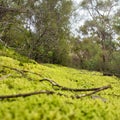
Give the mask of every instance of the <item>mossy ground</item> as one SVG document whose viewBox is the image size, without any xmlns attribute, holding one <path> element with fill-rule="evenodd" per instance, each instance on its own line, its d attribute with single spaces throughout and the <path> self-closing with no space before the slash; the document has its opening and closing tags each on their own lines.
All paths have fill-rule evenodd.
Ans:
<svg viewBox="0 0 120 120">
<path fill-rule="evenodd" d="M 34 61 L 22 56 L 21 56 L 12 50 L 9 50 L 5 48 L 1 47 L 0 50 L 0 79 L 7 75 L 10 76 L 0 80 L 0 95 L 5 95 L 12 94 L 23 93 L 42 90 L 53 90 L 52 86 L 47 82 L 39 82 L 40 79 L 44 78 L 48 78 L 53 80 L 63 86 L 74 88 L 87 88 L 98 87 L 110 84 L 112 85 L 112 88 L 100 92 L 94 95 L 102 97 L 102 99 L 98 98 L 94 99 L 90 97 L 85 97 L 81 99 L 77 99 L 67 98 L 63 96 L 53 95 L 44 95 L 46 94 L 32 96 L 23 98 L 24 97 L 0 100 L 0 120 L 119 120 L 120 118 L 120 79 L 114 76 L 113 77 L 103 76 L 98 72 L 92 72 L 84 70 L 79 70 L 62 66 L 49 64 L 39 64 Z M 31 81 L 25 77 L 20 74 L 19 72 L 3 67 L 4 65 L 22 70 L 26 70 L 41 74 L 41 76 L 36 75 L 31 73 L 26 73 L 27 77 L 32 78 Z M 65 92 L 61 92 L 68 95 L 73 94 L 81 94 L 83 93 Z"/>
</svg>

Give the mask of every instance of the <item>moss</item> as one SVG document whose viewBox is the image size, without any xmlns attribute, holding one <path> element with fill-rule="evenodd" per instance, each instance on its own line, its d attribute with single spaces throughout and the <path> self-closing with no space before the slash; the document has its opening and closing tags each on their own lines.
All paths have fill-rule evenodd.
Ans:
<svg viewBox="0 0 120 120">
<path fill-rule="evenodd" d="M 0 56 L 4 56 L 12 58 L 17 60 L 21 62 L 21 63 L 24 62 L 28 63 L 28 62 L 36 64 L 37 63 L 33 60 L 19 54 L 12 49 L 4 47 L 0 45 Z"/>
<path fill-rule="evenodd" d="M 52 79 L 62 85 L 67 87 L 80 88 L 100 87 L 101 86 L 111 84 L 112 88 L 105 91 L 102 91 L 96 95 L 98 95 L 106 99 L 106 102 L 103 102 L 100 98 L 92 99 L 91 97 L 87 97 L 80 99 L 76 99 L 66 98 L 62 96 L 52 95 L 39 95 L 23 98 L 18 98 L 3 100 L 0 101 L 0 119 L 5 120 L 41 120 L 39 119 L 46 120 L 90 120 L 88 119 L 97 120 L 105 120 L 109 118 L 109 120 L 118 120 L 120 117 L 120 108 L 119 110 L 120 102 L 120 97 L 115 95 L 120 95 L 120 79 L 115 77 L 103 76 L 99 72 L 95 72 L 83 70 L 79 70 L 62 66 L 49 64 L 39 64 L 34 61 L 27 58 L 16 53 L 12 50 L 4 48 L 0 48 L 0 77 L 10 74 L 10 76 L 0 80 L 0 95 L 12 94 L 30 92 L 40 90 L 53 90 L 50 84 L 46 82 L 39 82 L 40 79 L 44 78 L 48 78 Z M 27 77 L 32 79 L 32 81 L 28 79 L 18 72 L 8 68 L 4 68 L 3 65 L 10 67 L 16 68 L 20 70 L 27 70 L 35 73 L 39 73 L 40 76 L 27 72 L 25 74 Z M 68 95 L 75 94 L 68 92 L 62 92 Z M 76 94 L 81 94 L 80 92 Z"/>
</svg>

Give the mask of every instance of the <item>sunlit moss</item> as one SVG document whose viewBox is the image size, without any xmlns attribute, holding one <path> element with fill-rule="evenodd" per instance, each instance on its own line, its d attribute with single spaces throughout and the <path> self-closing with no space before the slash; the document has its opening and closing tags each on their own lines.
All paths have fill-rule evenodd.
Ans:
<svg viewBox="0 0 120 120">
<path fill-rule="evenodd" d="M 0 101 L 0 119 L 3 120 L 108 120 L 106 119 L 113 120 L 118 120 L 120 117 L 120 79 L 115 77 L 102 76 L 102 74 L 98 72 L 92 72 L 84 70 L 79 70 L 58 65 L 46 64 L 39 64 L 20 55 L 11 50 L 5 48 L 0 50 L 0 78 L 9 74 L 10 76 L 0 80 L 0 95 L 13 94 L 29 92 L 43 90 L 53 90 L 52 86 L 47 82 L 39 82 L 40 79 L 44 78 L 48 78 L 53 80 L 63 86 L 75 88 L 84 88 L 99 87 L 105 85 L 111 84 L 112 88 L 101 92 L 96 94 L 96 96 L 99 96 L 105 99 L 105 101 L 98 97 L 94 99 L 90 97 L 86 97 L 81 99 L 66 98 L 62 96 L 52 95 L 37 95 L 24 98 L 18 98 L 3 100 Z M 26 77 L 25 77 L 20 73 L 14 70 L 8 68 L 4 68 L 3 65 L 15 68 L 19 70 L 23 70 L 30 71 L 25 73 Z M 68 95 L 80 94 L 82 93 L 66 92 L 61 92 Z M 30 72 L 38 73 L 41 75 L 35 75 Z"/>
</svg>

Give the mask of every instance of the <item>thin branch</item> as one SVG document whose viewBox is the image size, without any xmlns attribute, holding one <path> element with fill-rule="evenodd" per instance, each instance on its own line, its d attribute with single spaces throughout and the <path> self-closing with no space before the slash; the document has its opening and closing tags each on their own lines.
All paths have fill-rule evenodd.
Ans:
<svg viewBox="0 0 120 120">
<path fill-rule="evenodd" d="M 52 91 L 42 90 L 40 91 L 38 91 L 26 93 L 21 94 L 7 95 L 1 95 L 0 98 L 1 99 L 16 98 L 21 97 L 26 97 L 39 94 L 45 94 L 49 95 L 50 94 L 54 94 L 56 92 Z"/>
<path fill-rule="evenodd" d="M 69 98 L 69 97 L 75 99 L 79 99 L 83 97 L 90 96 L 96 93 L 106 89 L 111 88 L 111 86 L 106 86 L 102 87 L 100 89 L 96 90 L 93 92 L 87 94 L 75 95 L 69 96 L 65 94 L 59 93 L 52 91 L 44 90 L 32 92 L 20 94 L 8 95 L 1 95 L 0 98 L 1 100 L 6 99 L 13 98 L 24 97 L 33 96 L 31 95 L 45 94 L 49 95 L 52 94 L 50 95 L 55 94 L 61 96 L 63 96 Z"/>
<path fill-rule="evenodd" d="M 10 69 L 16 71 L 24 76 L 25 76 L 24 71 L 22 71 L 18 69 L 10 67 L 3 65 L 2 66 L 2 67 Z"/>
<path fill-rule="evenodd" d="M 3 65 L 2 66 L 2 67 L 10 69 L 16 71 L 24 76 L 25 76 L 25 75 L 24 71 L 25 72 L 31 73 L 37 75 L 41 77 L 41 74 L 30 71 L 26 70 L 22 70 L 11 67 L 10 67 Z"/>
<path fill-rule="evenodd" d="M 46 78 L 39 80 L 40 82 L 47 81 L 50 83 L 54 86 L 61 87 L 59 84 L 54 81 L 47 78 Z"/>
<path fill-rule="evenodd" d="M 45 81 L 46 81 L 52 84 L 52 86 L 57 86 L 59 88 L 57 89 L 63 90 L 77 92 L 90 91 L 94 91 L 99 90 L 105 88 L 112 87 L 109 85 L 95 88 L 85 88 L 81 89 L 73 88 L 68 88 L 60 85 L 54 81 L 46 78 L 43 79 L 38 81 L 42 82 Z M 58 88 L 53 88 L 56 89 Z"/>
<path fill-rule="evenodd" d="M 107 85 L 109 86 L 104 86 L 99 89 L 96 90 L 90 93 L 86 94 L 79 95 L 73 96 L 74 99 L 74 97 L 78 99 L 83 97 L 90 96 L 97 93 L 98 92 L 103 91 L 101 90 L 105 90 L 112 87 L 110 86 L 112 85 Z"/>
</svg>

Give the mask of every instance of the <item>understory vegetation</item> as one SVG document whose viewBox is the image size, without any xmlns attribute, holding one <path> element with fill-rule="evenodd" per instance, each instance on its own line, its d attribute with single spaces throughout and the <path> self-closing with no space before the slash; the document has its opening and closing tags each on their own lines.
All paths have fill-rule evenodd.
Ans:
<svg viewBox="0 0 120 120">
<path fill-rule="evenodd" d="M 12 50 L 1 47 L 0 52 L 0 119 L 5 120 L 49 120 L 88 120 L 92 119 L 93 120 L 107 120 L 109 117 L 109 120 L 118 120 L 120 117 L 120 108 L 119 110 L 120 102 L 120 79 L 114 76 L 110 77 L 111 76 L 103 76 L 103 74 L 99 72 L 75 69 L 53 64 L 39 64 L 33 60 L 31 60 L 25 57 L 20 55 Z M 39 81 L 44 79 L 48 79 L 52 80 L 62 86 L 69 88 L 73 88 L 82 89 L 102 87 L 102 86 L 111 85 L 111 88 L 99 92 L 86 97 L 78 98 L 71 98 L 71 96 L 82 95 L 91 92 L 89 91 L 78 92 L 70 91 L 65 91 L 61 89 L 56 89 L 57 86 L 53 86 L 47 81 Z M 2 99 L 1 96 L 20 94 L 33 92 L 42 90 L 53 91 L 56 93 L 54 94 L 41 94 L 24 97 Z M 63 94 L 65 95 L 60 95 L 59 93 Z"/>
</svg>

